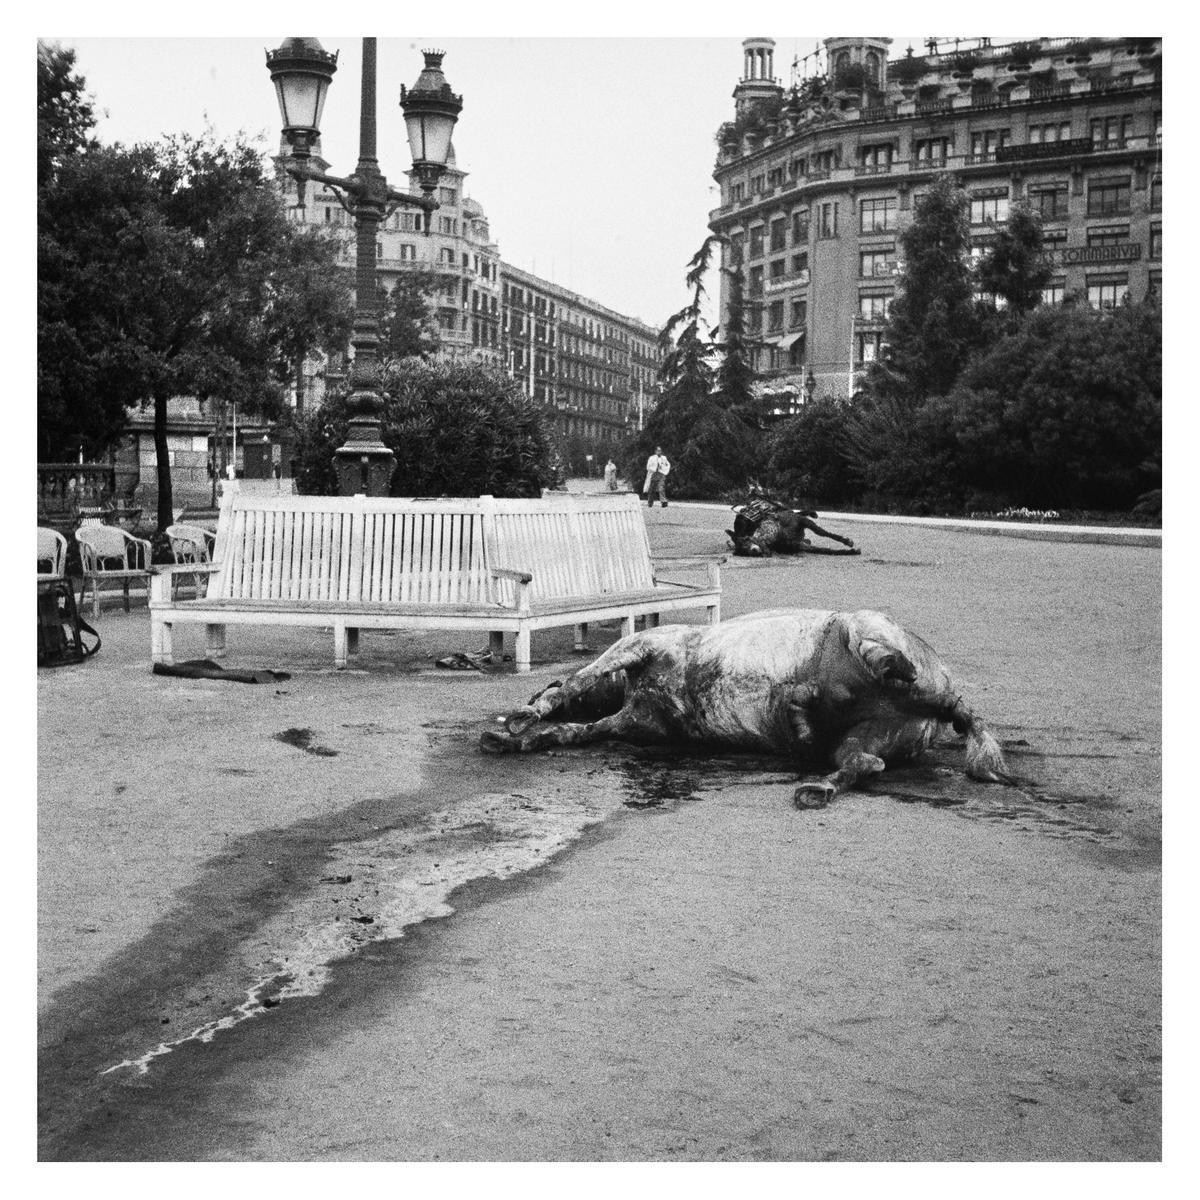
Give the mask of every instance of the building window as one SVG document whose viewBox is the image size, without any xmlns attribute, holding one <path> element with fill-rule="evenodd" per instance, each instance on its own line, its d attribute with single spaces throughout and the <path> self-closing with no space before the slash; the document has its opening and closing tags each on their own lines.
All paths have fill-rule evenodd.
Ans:
<svg viewBox="0 0 1200 1200">
<path fill-rule="evenodd" d="M 1163 134 L 1162 111 L 1154 112 L 1153 131 L 1153 144 L 1157 147 L 1162 145 Z"/>
<path fill-rule="evenodd" d="M 445 265 L 453 266 L 455 261 L 455 253 L 453 249 L 449 248 L 442 248 L 439 252 L 439 262 Z"/>
<path fill-rule="evenodd" d="M 399 257 L 401 261 L 411 261 L 415 260 L 415 245 L 406 243 L 399 244 Z"/>
<path fill-rule="evenodd" d="M 891 301 L 891 295 L 861 295 L 859 299 L 860 307 L 860 315 L 863 319 L 871 321 L 879 321 L 886 320 Z"/>
<path fill-rule="evenodd" d="M 894 155 L 894 144 L 890 143 L 868 145 L 860 148 L 860 166 L 868 173 L 890 173 Z"/>
<path fill-rule="evenodd" d="M 807 172 L 807 161 L 806 157 L 799 157 L 792 160 L 789 165 L 789 170 L 790 176 L 793 180 L 803 177 Z"/>
<path fill-rule="evenodd" d="M 971 137 L 971 158 L 978 160 L 990 160 L 997 150 L 1008 145 L 1010 136 L 1010 129 L 1003 129 L 983 130 L 972 132 Z"/>
<path fill-rule="evenodd" d="M 1161 177 L 1156 177 L 1151 180 L 1149 205 L 1152 212 L 1162 212 L 1162 181 Z"/>
<path fill-rule="evenodd" d="M 1087 282 L 1087 294 L 1088 302 L 1092 307 L 1107 310 L 1113 309 L 1124 301 L 1128 293 L 1127 279 L 1123 277 L 1119 279 L 1104 279 L 1100 280 L 1089 278 Z"/>
<path fill-rule="evenodd" d="M 1028 133 L 1028 144 L 1043 144 L 1069 140 L 1071 135 L 1070 121 L 1064 121 L 1029 126 Z"/>
<path fill-rule="evenodd" d="M 1062 304 L 1065 296 L 1065 281 L 1061 279 L 1052 279 L 1042 290 L 1041 296 L 1043 305 L 1056 306 Z"/>
<path fill-rule="evenodd" d="M 780 280 L 784 278 L 786 270 L 786 259 L 780 258 L 771 261 L 769 265 L 769 278 L 772 280 Z"/>
<path fill-rule="evenodd" d="M 1068 189 L 1065 183 L 1031 188 L 1029 193 L 1031 208 L 1044 220 L 1059 220 L 1066 219 L 1068 215 Z"/>
<path fill-rule="evenodd" d="M 860 218 L 860 233 L 868 233 L 890 231 L 896 228 L 898 201 L 894 196 L 889 198 L 865 199 L 859 204 Z"/>
<path fill-rule="evenodd" d="M 762 257 L 764 250 L 764 228 L 761 224 L 751 228 L 749 232 L 749 256 L 751 259 Z"/>
<path fill-rule="evenodd" d="M 757 297 L 763 295 L 763 267 L 760 265 L 751 268 L 749 272 L 748 289 L 748 295 Z"/>
<path fill-rule="evenodd" d="M 883 331 L 874 331 L 855 334 L 856 346 L 856 362 L 861 363 L 871 363 L 877 361 L 882 357 L 883 341 Z"/>
<path fill-rule="evenodd" d="M 868 51 L 864 59 L 864 65 L 868 81 L 871 86 L 879 87 L 881 78 L 880 73 L 881 60 L 879 55 L 873 51 Z"/>
<path fill-rule="evenodd" d="M 444 205 L 453 205 L 457 204 L 457 190 L 452 187 L 438 187 L 438 195 L 440 203 Z"/>
<path fill-rule="evenodd" d="M 750 189 L 751 195 L 760 195 L 764 190 L 765 178 L 764 174 L 759 174 L 751 177 L 750 182 Z"/>
<path fill-rule="evenodd" d="M 792 245 L 807 244 L 809 236 L 809 208 L 797 209 L 792 214 Z"/>
<path fill-rule="evenodd" d="M 742 201 L 745 197 L 745 182 L 739 182 L 730 185 L 729 194 L 730 203 L 736 203 Z"/>
<path fill-rule="evenodd" d="M 819 171 L 827 174 L 840 167 L 841 155 L 840 148 L 834 148 L 818 152 L 816 156 L 816 166 Z"/>
<path fill-rule="evenodd" d="M 945 165 L 946 160 L 952 149 L 951 139 L 947 137 L 936 138 L 916 139 L 913 143 L 912 157 L 915 165 L 922 169 L 929 169 Z"/>
<path fill-rule="evenodd" d="M 783 330 L 784 314 L 784 302 L 781 300 L 770 302 L 768 313 L 768 332 L 777 332 Z"/>
<path fill-rule="evenodd" d="M 791 302 L 791 327 L 796 328 L 805 326 L 807 321 L 807 299 L 794 298 Z"/>
<path fill-rule="evenodd" d="M 819 238 L 836 238 L 838 234 L 838 202 L 826 202 L 819 205 Z"/>
<path fill-rule="evenodd" d="M 1129 242 L 1129 225 L 1102 228 L 1095 228 L 1087 230 L 1087 247 L 1115 246 Z"/>
<path fill-rule="evenodd" d="M 1128 114 L 1092 119 L 1090 125 L 1093 148 L 1104 149 L 1123 149 L 1133 130 L 1133 116 Z"/>
<path fill-rule="evenodd" d="M 860 253 L 860 274 L 862 278 L 875 278 L 893 275 L 895 265 L 894 248 L 878 248 Z"/>
<path fill-rule="evenodd" d="M 1099 216 L 1130 213 L 1131 186 L 1128 178 L 1117 180 L 1107 180 L 1089 184 L 1087 216 Z"/>
<path fill-rule="evenodd" d="M 772 221 L 770 227 L 770 247 L 771 251 L 783 250 L 786 245 L 787 221 L 785 217 L 779 217 Z"/>
<path fill-rule="evenodd" d="M 970 224 L 1000 223 L 1007 220 L 1009 213 L 1009 200 L 1006 188 L 1003 192 L 991 192 L 972 195 L 970 199 Z"/>
<path fill-rule="evenodd" d="M 1162 225 L 1151 225 L 1149 233 L 1149 246 L 1148 257 L 1152 260 L 1162 260 Z"/>
<path fill-rule="evenodd" d="M 457 235 L 457 221 L 453 218 L 443 216 L 439 218 L 439 230 L 442 234 L 453 235 Z"/>
<path fill-rule="evenodd" d="M 743 260 L 745 237 L 744 233 L 739 231 L 730 235 L 728 251 L 729 253 L 729 262 L 731 266 L 737 266 L 741 264 Z"/>
<path fill-rule="evenodd" d="M 792 271 L 795 276 L 807 275 L 808 267 L 808 253 L 804 252 L 792 256 Z"/>
<path fill-rule="evenodd" d="M 767 176 L 767 184 L 768 188 L 773 189 L 782 186 L 784 182 L 784 169 L 782 167 L 769 170 Z"/>
</svg>

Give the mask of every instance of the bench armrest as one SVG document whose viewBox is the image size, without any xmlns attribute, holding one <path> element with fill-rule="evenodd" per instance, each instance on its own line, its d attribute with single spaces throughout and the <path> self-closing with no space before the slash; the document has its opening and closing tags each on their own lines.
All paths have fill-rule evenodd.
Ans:
<svg viewBox="0 0 1200 1200">
<path fill-rule="evenodd" d="M 700 568 L 715 564 L 719 566 L 727 561 L 727 556 L 722 555 L 704 558 L 694 558 L 654 556 L 651 562 L 656 566 L 661 565 L 676 568 Z"/>
<path fill-rule="evenodd" d="M 151 567 L 151 573 L 158 575 L 165 575 L 211 573 L 215 573 L 220 569 L 220 564 L 214 563 L 184 563 L 182 564 L 156 564 Z"/>
<path fill-rule="evenodd" d="M 490 574 L 495 578 L 507 578 L 521 584 L 528 584 L 532 581 L 533 575 L 526 571 L 504 568 L 490 568 Z"/>
</svg>

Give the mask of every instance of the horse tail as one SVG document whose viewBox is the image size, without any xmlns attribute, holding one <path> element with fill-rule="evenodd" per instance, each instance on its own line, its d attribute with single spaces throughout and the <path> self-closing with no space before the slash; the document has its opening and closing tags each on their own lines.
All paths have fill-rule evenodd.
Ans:
<svg viewBox="0 0 1200 1200">
<path fill-rule="evenodd" d="M 952 724 L 956 731 L 966 735 L 966 772 L 971 778 L 984 781 L 1007 783 L 1011 781 L 1000 745 L 984 724 L 960 699 L 955 704 L 952 714 Z"/>
</svg>

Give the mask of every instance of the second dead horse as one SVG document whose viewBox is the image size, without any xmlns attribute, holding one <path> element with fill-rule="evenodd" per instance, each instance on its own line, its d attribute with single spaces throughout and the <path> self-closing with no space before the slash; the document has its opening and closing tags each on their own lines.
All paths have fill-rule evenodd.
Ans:
<svg viewBox="0 0 1200 1200">
<path fill-rule="evenodd" d="M 734 556 L 765 557 L 777 554 L 794 554 L 809 553 L 843 555 L 857 555 L 861 553 L 852 540 L 822 528 L 814 521 L 818 515 L 815 511 L 788 508 L 779 502 L 765 498 L 753 498 L 745 504 L 735 507 L 734 529 L 725 531 L 732 543 Z M 808 540 L 808 532 L 841 543 L 843 549 L 820 546 Z"/>
<path fill-rule="evenodd" d="M 750 614 L 715 626 L 663 626 L 627 636 L 561 683 L 551 684 L 506 718 L 505 731 L 488 730 L 480 739 L 485 753 L 529 752 L 612 739 L 652 745 L 677 741 L 791 756 L 797 766 L 827 773 L 802 776 L 794 798 L 798 807 L 821 807 L 842 790 L 928 749 L 945 725 L 966 736 L 966 773 L 979 781 L 1010 782 L 999 744 L 967 704 L 937 654 L 926 642 L 879 612 L 779 609 Z"/>
</svg>

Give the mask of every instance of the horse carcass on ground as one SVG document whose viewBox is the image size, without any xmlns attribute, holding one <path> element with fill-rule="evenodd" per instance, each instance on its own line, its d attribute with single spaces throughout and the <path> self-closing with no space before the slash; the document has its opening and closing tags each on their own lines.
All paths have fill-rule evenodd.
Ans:
<svg viewBox="0 0 1200 1200">
<path fill-rule="evenodd" d="M 1006 781 L 1006 771 L 999 745 L 967 705 L 933 648 L 880 612 L 780 609 L 747 615 L 716 626 L 664 626 L 628 636 L 561 683 L 552 684 L 507 718 L 505 731 L 485 731 L 480 744 L 485 752 L 525 752 L 614 738 L 643 743 L 687 742 L 788 755 L 816 777 L 803 777 L 794 797 L 799 807 L 819 807 L 861 779 L 923 752 L 946 724 L 967 737 L 967 773 L 978 780 Z"/>
</svg>

